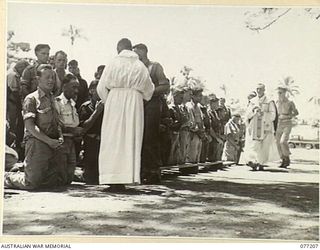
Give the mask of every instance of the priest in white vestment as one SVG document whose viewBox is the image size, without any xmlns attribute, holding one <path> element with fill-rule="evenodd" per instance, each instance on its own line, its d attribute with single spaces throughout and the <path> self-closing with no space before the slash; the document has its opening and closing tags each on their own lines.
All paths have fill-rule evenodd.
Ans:
<svg viewBox="0 0 320 250">
<path fill-rule="evenodd" d="M 254 170 L 258 169 L 263 169 L 263 167 L 266 163 L 280 159 L 278 153 L 276 149 L 275 128 L 274 122 L 277 119 L 276 114 L 277 114 L 275 102 L 269 99 L 265 94 L 265 85 L 260 83 L 257 87 L 257 96 L 251 99 L 247 109 L 246 116 L 246 135 L 244 153 L 244 158 L 246 162 L 249 166 L 253 167 Z"/>
<path fill-rule="evenodd" d="M 103 72 L 97 87 L 97 92 L 105 106 L 101 133 L 101 141 L 99 157 L 99 184 L 110 184 L 111 187 L 119 187 L 124 188 L 123 184 L 140 183 L 141 152 L 143 135 L 144 117 L 144 113 L 143 100 L 150 100 L 154 90 L 154 86 L 151 80 L 148 70 L 145 66 L 139 59 L 137 54 L 132 51 L 132 46 L 130 40 L 126 39 L 121 39 L 118 43 L 117 48 L 118 54 L 106 67 Z"/>
</svg>

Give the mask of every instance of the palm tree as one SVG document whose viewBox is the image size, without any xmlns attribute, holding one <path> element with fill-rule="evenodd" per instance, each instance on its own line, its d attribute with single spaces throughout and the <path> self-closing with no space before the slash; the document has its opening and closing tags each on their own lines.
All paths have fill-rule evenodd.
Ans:
<svg viewBox="0 0 320 250">
<path fill-rule="evenodd" d="M 68 29 L 64 29 L 62 33 L 62 36 L 65 36 L 70 38 L 71 44 L 72 45 L 74 45 L 74 43 L 77 38 L 81 38 L 87 40 L 87 38 L 83 35 L 81 34 L 82 30 L 81 29 L 74 26 L 75 25 L 70 25 Z"/>
<path fill-rule="evenodd" d="M 223 91 L 224 95 L 225 98 L 227 95 L 227 88 L 225 84 L 221 84 L 219 88 Z"/>
<path fill-rule="evenodd" d="M 286 76 L 288 77 L 284 77 L 282 81 L 280 81 L 280 84 L 286 88 L 289 95 L 290 96 L 294 97 L 295 96 L 299 94 L 300 94 L 299 87 L 298 85 L 295 85 L 295 82 L 291 76 Z"/>
<path fill-rule="evenodd" d="M 82 33 L 82 30 L 73 25 L 70 25 L 68 29 L 64 29 L 62 33 L 62 36 L 68 37 L 70 39 L 71 43 L 70 48 L 70 53 L 69 55 L 72 59 L 73 57 L 73 52 L 74 48 L 75 40 L 79 38 L 83 39 L 88 40 Z"/>
</svg>

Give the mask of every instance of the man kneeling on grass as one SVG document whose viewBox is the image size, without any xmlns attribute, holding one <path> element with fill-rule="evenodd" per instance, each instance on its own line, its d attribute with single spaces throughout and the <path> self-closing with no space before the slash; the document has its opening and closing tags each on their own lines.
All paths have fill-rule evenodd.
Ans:
<svg viewBox="0 0 320 250">
<path fill-rule="evenodd" d="M 54 73 L 50 65 L 40 65 L 37 69 L 37 73 L 38 89 L 26 96 L 23 105 L 23 117 L 26 130 L 25 135 L 25 142 L 26 140 L 25 151 L 24 172 L 9 172 L 5 174 L 4 183 L 5 187 L 10 188 L 25 189 L 30 190 L 42 187 L 52 187 L 62 185 L 57 169 L 60 163 L 61 157 L 61 153 L 60 149 L 62 145 L 62 141 L 58 139 L 62 136 L 54 101 L 54 97 L 52 92 L 55 86 Z"/>
</svg>

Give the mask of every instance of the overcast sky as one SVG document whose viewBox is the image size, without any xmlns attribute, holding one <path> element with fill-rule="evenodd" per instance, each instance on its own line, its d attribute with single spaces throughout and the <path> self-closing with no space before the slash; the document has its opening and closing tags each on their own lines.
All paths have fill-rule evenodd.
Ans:
<svg viewBox="0 0 320 250">
<path fill-rule="evenodd" d="M 316 21 L 306 15 L 302 9 L 294 9 L 268 29 L 258 33 L 252 31 L 245 27 L 245 18 L 244 13 L 251 8 L 235 7 L 160 6 L 97 5 L 39 4 L 8 3 L 8 29 L 15 32 L 14 42 L 30 42 L 32 50 L 37 43 L 48 43 L 51 47 L 51 54 L 62 49 L 68 53 L 68 59 L 78 59 L 83 77 L 89 82 L 92 80 L 96 67 L 101 64 L 105 64 L 116 55 L 116 44 L 119 39 L 126 37 L 130 39 L 133 44 L 142 42 L 148 46 L 150 59 L 161 63 L 168 77 L 176 75 L 184 64 L 194 68 L 194 74 L 200 76 L 206 80 L 208 89 L 220 95 L 222 94 L 219 86 L 223 83 L 227 86 L 230 97 L 235 97 L 245 100 L 247 95 L 254 87 L 256 83 L 263 82 L 267 84 L 267 91 L 272 92 L 280 79 L 286 76 L 292 76 L 301 87 L 301 95 L 295 100 L 302 105 L 303 101 L 319 92 L 320 74 L 320 63 L 319 59 L 320 49 L 320 21 Z M 62 30 L 71 24 L 79 27 L 88 40 L 80 39 L 76 40 L 72 50 L 68 38 L 61 36 Z"/>
</svg>

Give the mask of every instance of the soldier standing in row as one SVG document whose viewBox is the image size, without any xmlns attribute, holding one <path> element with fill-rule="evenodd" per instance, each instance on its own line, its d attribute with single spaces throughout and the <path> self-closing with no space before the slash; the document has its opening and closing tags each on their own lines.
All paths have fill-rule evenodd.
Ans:
<svg viewBox="0 0 320 250">
<path fill-rule="evenodd" d="M 203 115 L 203 121 L 205 130 L 204 133 L 204 139 L 202 145 L 200 160 L 201 163 L 208 161 L 209 153 L 209 146 L 212 140 L 212 137 L 210 136 L 211 124 L 210 116 L 208 110 L 209 101 L 209 97 L 207 95 L 203 95 L 202 99 L 201 100 L 201 106 L 200 108 Z"/>
<path fill-rule="evenodd" d="M 192 93 L 191 100 L 187 105 L 188 110 L 190 114 L 194 121 L 193 126 L 190 127 L 190 145 L 187 154 L 187 162 L 192 163 L 200 163 L 200 158 L 202 146 L 202 142 L 204 139 L 204 135 L 205 129 L 203 121 L 203 115 L 200 108 L 201 104 L 200 103 L 202 99 L 202 94 L 203 90 L 200 86 L 196 86 L 192 89 Z M 195 168 L 185 169 L 188 173 L 198 173 L 198 167 L 193 167 Z"/>
<path fill-rule="evenodd" d="M 191 89 L 187 86 L 183 86 L 183 91 L 184 89 L 182 103 L 179 107 L 180 107 L 181 119 L 181 127 L 179 132 L 180 136 L 180 144 L 182 161 L 184 163 L 188 162 L 187 161 L 187 155 L 189 150 L 190 142 L 190 129 L 192 125 L 193 127 L 193 121 L 191 115 L 188 111 L 186 104 L 191 101 Z"/>
<path fill-rule="evenodd" d="M 143 44 L 138 44 L 133 46 L 134 52 L 138 53 L 139 58 L 144 64 L 147 68 L 149 72 L 152 81 L 155 87 L 155 89 L 152 97 L 150 101 L 145 102 L 144 109 L 144 131 L 142 151 L 141 160 L 141 178 L 143 183 L 148 184 L 159 184 L 161 180 L 160 165 L 161 167 L 160 150 L 160 146 L 159 144 L 160 140 L 159 136 L 160 122 L 161 115 L 162 95 L 168 93 L 170 88 L 169 81 L 164 73 L 163 67 L 159 63 L 150 61 L 147 56 L 148 50 L 147 46 Z"/>
<path fill-rule="evenodd" d="M 170 135 L 171 139 L 170 152 L 168 163 L 170 165 L 182 164 L 184 163 L 184 159 L 181 154 L 181 146 L 180 144 L 181 140 L 180 138 L 181 134 L 182 118 L 182 114 L 180 108 L 181 103 L 182 104 L 183 100 L 184 92 L 181 88 L 175 87 L 172 88 L 173 103 L 169 106 L 170 116 L 172 120 L 172 123 L 170 127 Z"/>
<path fill-rule="evenodd" d="M 210 96 L 209 94 L 210 106 L 209 112 L 211 123 L 211 127 L 210 134 L 212 138 L 212 142 L 209 145 L 209 161 L 214 162 L 219 161 L 221 160 L 221 156 L 224 143 L 222 134 L 223 128 L 223 123 L 220 118 L 219 110 L 220 110 L 219 104 L 219 100 L 216 96 L 215 94 L 211 94 Z"/>
</svg>

